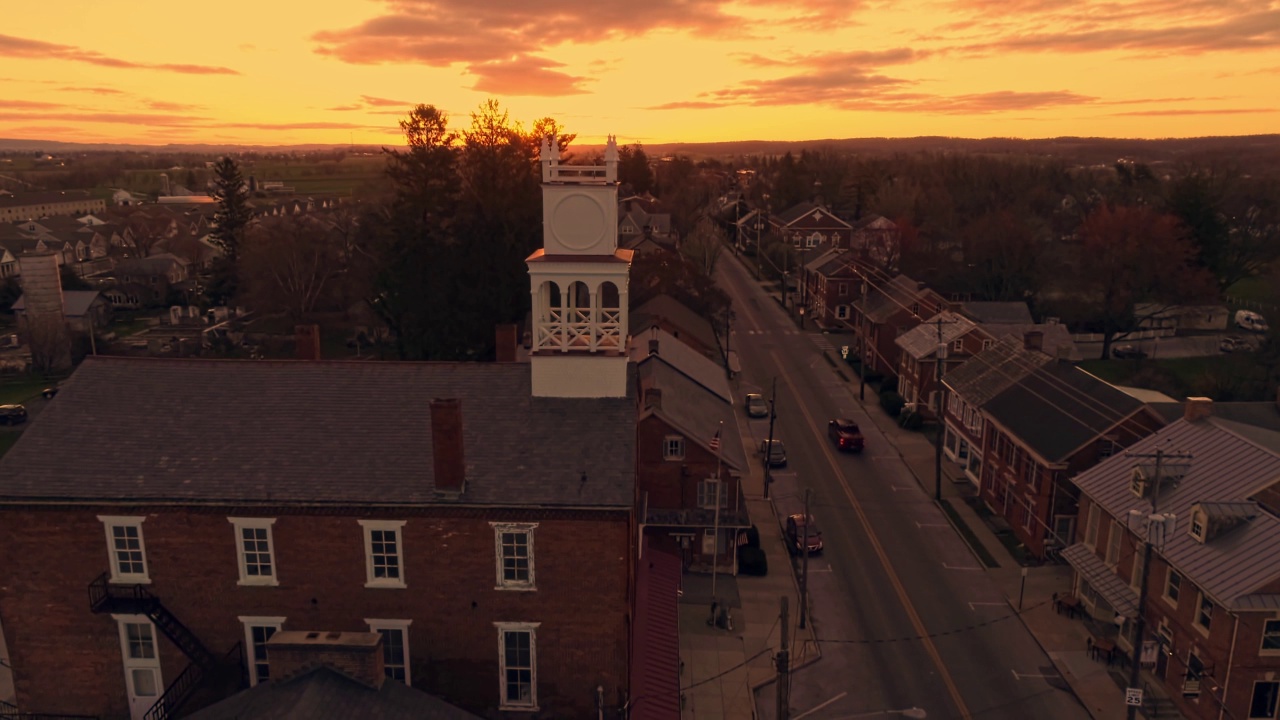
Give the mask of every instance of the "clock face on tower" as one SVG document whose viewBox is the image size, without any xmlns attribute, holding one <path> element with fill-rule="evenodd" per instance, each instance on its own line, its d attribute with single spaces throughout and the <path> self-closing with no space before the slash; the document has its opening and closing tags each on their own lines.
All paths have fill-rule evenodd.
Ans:
<svg viewBox="0 0 1280 720">
<path fill-rule="evenodd" d="M 603 252 L 612 252 L 613 248 L 605 248 L 608 228 L 605 210 L 598 199 L 590 194 L 573 192 L 564 195 L 557 200 L 551 215 L 551 230 L 558 242 L 566 248 L 572 250 L 585 251 L 600 246 Z"/>
</svg>

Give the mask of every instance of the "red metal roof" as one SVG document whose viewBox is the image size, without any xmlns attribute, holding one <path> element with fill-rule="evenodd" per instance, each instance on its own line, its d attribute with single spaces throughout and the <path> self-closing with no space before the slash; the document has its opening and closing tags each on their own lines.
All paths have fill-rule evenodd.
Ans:
<svg viewBox="0 0 1280 720">
<path fill-rule="evenodd" d="M 682 566 L 678 557 L 646 547 L 637 569 L 635 622 L 633 627 L 632 658 L 630 674 L 630 720 L 680 720 L 678 605 Z"/>
</svg>

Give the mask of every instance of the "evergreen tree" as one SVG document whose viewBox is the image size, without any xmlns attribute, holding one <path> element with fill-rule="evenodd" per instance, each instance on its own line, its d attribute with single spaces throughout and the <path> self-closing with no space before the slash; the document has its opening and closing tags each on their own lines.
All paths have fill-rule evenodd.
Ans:
<svg viewBox="0 0 1280 720">
<path fill-rule="evenodd" d="M 235 160 L 228 156 L 224 158 L 216 164 L 212 195 L 218 202 L 219 207 L 214 217 L 214 227 L 211 237 L 212 241 L 222 249 L 227 259 L 234 266 L 236 262 L 245 230 L 251 218 L 250 208 L 248 204 L 249 194 L 239 167 Z"/>
</svg>

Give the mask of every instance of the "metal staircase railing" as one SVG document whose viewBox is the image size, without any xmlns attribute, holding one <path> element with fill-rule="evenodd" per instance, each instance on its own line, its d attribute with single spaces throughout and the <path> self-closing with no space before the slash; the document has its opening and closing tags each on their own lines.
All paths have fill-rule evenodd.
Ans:
<svg viewBox="0 0 1280 720">
<path fill-rule="evenodd" d="M 203 685 L 210 685 L 221 680 L 220 695 L 228 696 L 234 692 L 244 688 L 247 684 L 247 676 L 244 668 L 242 643 L 237 643 L 230 651 L 223 656 L 216 667 L 206 670 L 193 662 L 168 686 L 163 694 L 144 715 L 144 720 L 169 720 L 195 693 Z"/>
<path fill-rule="evenodd" d="M 161 603 L 160 599 L 153 595 L 142 585 L 120 585 L 111 583 L 109 573 L 104 573 L 89 584 L 88 591 L 91 610 L 96 613 L 125 613 L 146 615 L 166 637 L 176 645 L 194 663 L 207 670 L 217 665 L 217 659 L 189 629 Z"/>
</svg>

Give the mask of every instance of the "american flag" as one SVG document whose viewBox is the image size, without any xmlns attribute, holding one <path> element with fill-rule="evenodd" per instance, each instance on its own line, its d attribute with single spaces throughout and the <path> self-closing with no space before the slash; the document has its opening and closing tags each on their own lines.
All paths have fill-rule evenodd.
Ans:
<svg viewBox="0 0 1280 720">
<path fill-rule="evenodd" d="M 709 446 L 711 450 L 718 452 L 720 449 L 720 440 L 721 432 L 722 428 L 718 428 L 716 432 L 710 441 Z"/>
</svg>

